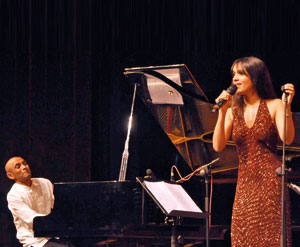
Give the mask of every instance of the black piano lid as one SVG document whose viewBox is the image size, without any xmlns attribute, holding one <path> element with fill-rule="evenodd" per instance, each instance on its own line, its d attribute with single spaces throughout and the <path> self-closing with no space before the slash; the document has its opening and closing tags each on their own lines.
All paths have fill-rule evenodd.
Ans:
<svg viewBox="0 0 300 247">
<path fill-rule="evenodd" d="M 238 166 L 238 159 L 234 143 L 230 139 L 225 150 L 217 154 L 212 147 L 212 136 L 217 117 L 217 113 L 212 113 L 212 108 L 214 104 L 208 102 L 208 99 L 198 83 L 188 68 L 185 64 L 175 64 L 171 65 L 125 68 L 124 74 L 132 86 L 137 82 L 137 94 L 152 114 L 159 124 L 162 129 L 189 167 L 194 170 L 198 167 L 206 164 L 217 158 L 221 158 L 219 162 L 212 166 L 212 173 L 223 173 L 227 171 L 235 173 Z M 287 153 L 296 154 L 300 152 L 300 134 L 296 123 L 300 121 L 300 114 L 294 114 L 293 118 L 296 126 L 296 137 L 293 145 L 286 147 Z M 282 145 L 278 144 L 278 150 L 282 150 Z"/>
<path fill-rule="evenodd" d="M 217 172 L 236 169 L 237 163 L 234 147 L 230 146 L 223 152 L 219 154 L 213 151 L 211 139 L 214 127 L 217 118 L 217 114 L 211 112 L 213 104 L 209 103 L 207 97 L 185 64 L 177 64 L 175 65 L 154 66 L 146 67 L 126 68 L 124 74 L 132 85 L 137 82 L 137 94 L 150 111 L 177 150 L 189 167 L 193 170 L 200 166 L 207 164 L 219 157 L 221 161 L 213 167 L 213 172 Z"/>
</svg>

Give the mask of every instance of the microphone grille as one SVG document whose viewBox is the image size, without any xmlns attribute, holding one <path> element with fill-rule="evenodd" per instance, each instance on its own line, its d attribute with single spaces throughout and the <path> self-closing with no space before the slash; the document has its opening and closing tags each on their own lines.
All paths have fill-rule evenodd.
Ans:
<svg viewBox="0 0 300 247">
<path fill-rule="evenodd" d="M 230 95 L 234 95 L 235 94 L 237 90 L 237 86 L 233 84 L 227 89 L 227 91 Z"/>
<path fill-rule="evenodd" d="M 146 171 L 146 175 L 149 176 L 153 175 L 153 173 L 151 169 L 147 169 Z"/>
</svg>

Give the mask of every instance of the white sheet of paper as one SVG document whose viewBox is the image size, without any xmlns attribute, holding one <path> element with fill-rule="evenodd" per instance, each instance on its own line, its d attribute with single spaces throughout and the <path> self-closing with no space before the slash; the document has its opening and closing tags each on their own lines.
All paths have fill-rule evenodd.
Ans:
<svg viewBox="0 0 300 247">
<path fill-rule="evenodd" d="M 192 199 L 183 188 L 181 185 L 167 183 L 163 181 L 155 182 L 144 181 L 144 183 L 153 195 L 167 212 L 169 214 L 172 210 L 176 210 L 192 212 L 197 212 L 202 213 L 201 209 L 198 207 Z"/>
</svg>

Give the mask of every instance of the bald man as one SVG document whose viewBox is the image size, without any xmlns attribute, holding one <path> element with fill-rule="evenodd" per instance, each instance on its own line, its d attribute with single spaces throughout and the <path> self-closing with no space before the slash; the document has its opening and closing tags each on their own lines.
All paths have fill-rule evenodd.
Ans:
<svg viewBox="0 0 300 247">
<path fill-rule="evenodd" d="M 49 214 L 54 205 L 53 185 L 48 179 L 42 178 L 32 178 L 30 168 L 27 162 L 22 157 L 13 157 L 7 161 L 5 167 L 6 173 L 8 178 L 15 181 L 15 182 L 7 195 L 8 207 L 12 214 L 17 232 L 17 238 L 24 247 L 68 247 L 55 241 L 48 238 L 38 237 L 34 237 L 33 226 L 33 219 L 37 216 L 44 216 Z"/>
</svg>

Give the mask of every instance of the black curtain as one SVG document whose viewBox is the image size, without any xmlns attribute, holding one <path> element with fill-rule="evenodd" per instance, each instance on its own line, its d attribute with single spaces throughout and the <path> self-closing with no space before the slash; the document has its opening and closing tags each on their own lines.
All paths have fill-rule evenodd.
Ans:
<svg viewBox="0 0 300 247">
<path fill-rule="evenodd" d="M 0 160 L 2 169 L 0 177 L 0 246 L 15 246 L 15 232 L 10 213 L 7 209 L 6 194 L 13 182 L 7 179 L 3 168 L 6 161 L 14 155 L 23 156 L 31 165 L 34 177 L 46 177 L 55 182 L 69 181 L 116 180 L 118 176 L 123 148 L 127 131 L 127 125 L 133 90 L 123 76 L 124 68 L 130 67 L 184 63 L 188 66 L 198 82 L 211 101 L 230 83 L 230 67 L 234 59 L 243 56 L 254 55 L 263 59 L 269 68 L 279 96 L 282 83 L 291 82 L 298 88 L 300 83 L 299 52 L 300 3 L 296 0 L 275 1 L 268 0 L 255 1 L 181 0 L 43 0 L 29 0 L 25 1 L 11 0 L 0 0 L 0 127 Z M 137 98 L 135 111 L 134 126 L 131 137 L 128 173 L 128 180 L 143 174 L 146 168 L 151 167 L 163 177 L 168 175 L 168 170 L 174 159 L 174 151 L 139 100 Z M 299 111 L 299 98 L 295 96 L 293 111 Z"/>
</svg>

